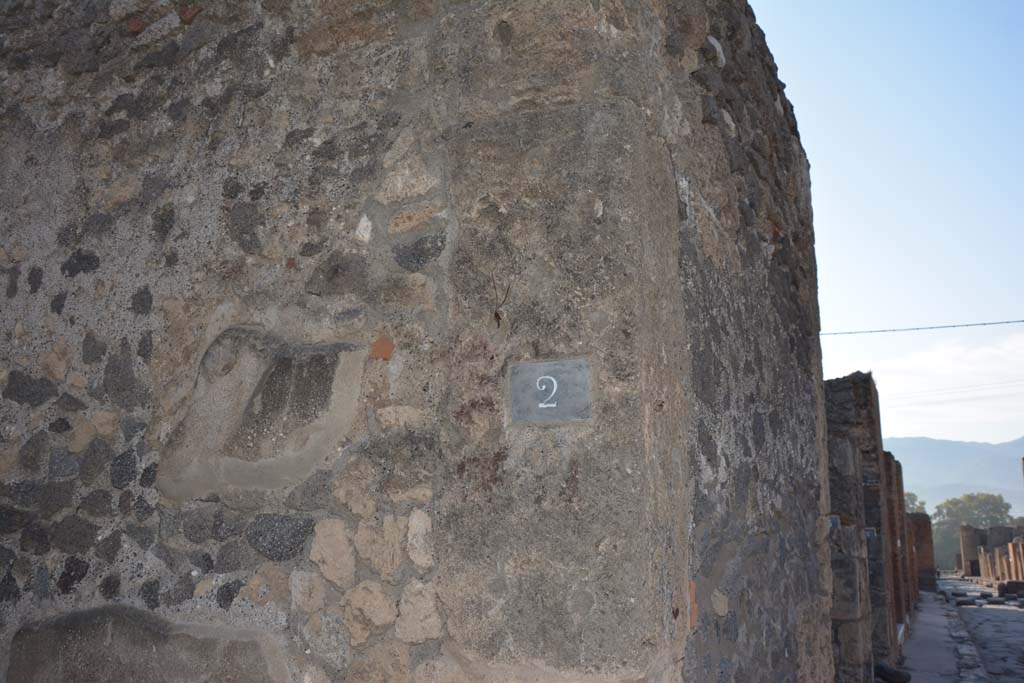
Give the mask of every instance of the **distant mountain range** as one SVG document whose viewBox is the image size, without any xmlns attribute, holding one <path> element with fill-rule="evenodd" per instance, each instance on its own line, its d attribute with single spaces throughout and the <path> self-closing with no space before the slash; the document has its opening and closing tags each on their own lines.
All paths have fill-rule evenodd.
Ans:
<svg viewBox="0 0 1024 683">
<path fill-rule="evenodd" d="M 884 438 L 884 445 L 902 464 L 905 491 L 912 492 L 925 501 L 929 512 L 933 512 L 936 505 L 950 498 L 958 497 L 966 493 L 983 492 L 1002 495 L 1012 506 L 1011 515 L 1024 515 L 1024 477 L 1021 460 L 1024 455 L 1024 437 L 1010 442 L 998 444 L 941 440 L 919 437 L 904 438 Z"/>
</svg>

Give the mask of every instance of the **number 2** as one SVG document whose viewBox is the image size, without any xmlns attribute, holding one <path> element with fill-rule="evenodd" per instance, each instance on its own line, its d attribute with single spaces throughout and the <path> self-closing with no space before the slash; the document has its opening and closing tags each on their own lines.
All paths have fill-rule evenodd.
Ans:
<svg viewBox="0 0 1024 683">
<path fill-rule="evenodd" d="M 538 408 L 552 408 L 557 407 L 557 403 L 552 402 L 558 388 L 557 380 L 551 376 L 542 376 L 537 379 L 536 386 L 539 391 L 545 391 L 545 380 L 550 380 L 551 384 L 551 393 L 545 400 L 538 404 Z"/>
</svg>

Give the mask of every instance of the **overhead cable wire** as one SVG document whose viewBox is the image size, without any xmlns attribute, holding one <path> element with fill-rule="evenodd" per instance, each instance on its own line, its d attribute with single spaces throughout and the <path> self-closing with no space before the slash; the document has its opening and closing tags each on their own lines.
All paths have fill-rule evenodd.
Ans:
<svg viewBox="0 0 1024 683">
<path fill-rule="evenodd" d="M 945 325 L 898 328 L 864 330 L 831 332 L 821 332 L 819 336 L 859 335 L 920 331 L 992 326 L 1019 324 L 1024 324 L 1024 319 L 1013 320 L 973 323 L 969 323 Z"/>
</svg>

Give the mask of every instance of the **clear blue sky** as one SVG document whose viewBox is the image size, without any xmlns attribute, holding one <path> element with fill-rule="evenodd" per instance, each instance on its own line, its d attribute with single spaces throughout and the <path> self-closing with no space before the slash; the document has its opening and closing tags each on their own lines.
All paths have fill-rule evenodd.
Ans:
<svg viewBox="0 0 1024 683">
<path fill-rule="evenodd" d="M 1024 1 L 998 0 L 979 2 L 923 1 L 751 0 L 794 107 L 811 168 L 822 325 L 825 331 L 913 326 L 1024 318 L 1024 22 Z M 916 436 L 997 442 L 1024 436 L 1024 324 L 999 328 L 822 339 L 826 378 L 873 369 L 880 393 L 884 436 Z"/>
</svg>

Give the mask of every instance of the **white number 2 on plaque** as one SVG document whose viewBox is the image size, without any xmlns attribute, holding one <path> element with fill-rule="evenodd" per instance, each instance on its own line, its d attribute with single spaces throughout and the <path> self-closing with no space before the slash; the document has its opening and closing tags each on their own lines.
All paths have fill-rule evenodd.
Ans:
<svg viewBox="0 0 1024 683">
<path fill-rule="evenodd" d="M 552 401 L 558 389 L 558 384 L 556 379 L 549 375 L 545 375 L 538 378 L 536 382 L 537 389 L 540 391 L 546 391 L 548 386 L 550 386 L 550 393 L 545 400 L 538 404 L 538 408 L 553 408 L 557 407 L 557 403 Z"/>
</svg>

